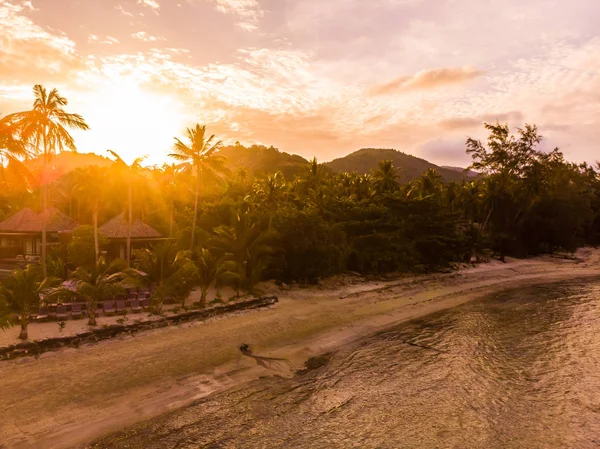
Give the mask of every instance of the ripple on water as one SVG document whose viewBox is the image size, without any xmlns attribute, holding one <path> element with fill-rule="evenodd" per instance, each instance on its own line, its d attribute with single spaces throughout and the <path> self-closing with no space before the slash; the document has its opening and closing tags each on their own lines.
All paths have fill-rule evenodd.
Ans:
<svg viewBox="0 0 600 449">
<path fill-rule="evenodd" d="M 97 447 L 142 447 L 147 448 L 182 447 L 287 447 L 302 448 L 325 447 L 395 448 L 400 447 L 447 447 L 474 448 L 515 447 L 600 447 L 600 284 L 575 281 L 511 291 L 429 316 L 376 335 L 355 346 L 340 351 L 323 367 L 292 379 L 264 379 L 244 388 L 206 398 L 196 405 L 155 420 L 128 432 L 127 437 L 108 438 Z"/>
</svg>

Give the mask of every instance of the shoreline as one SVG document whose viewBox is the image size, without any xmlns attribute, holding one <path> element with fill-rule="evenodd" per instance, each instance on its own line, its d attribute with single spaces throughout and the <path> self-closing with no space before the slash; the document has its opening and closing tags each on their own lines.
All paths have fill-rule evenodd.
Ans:
<svg viewBox="0 0 600 449">
<path fill-rule="evenodd" d="M 600 277 L 600 251 L 586 248 L 577 252 L 577 260 L 557 259 L 549 256 L 533 259 L 511 260 L 506 264 L 495 262 L 450 273 L 403 277 L 390 280 L 369 280 L 348 276 L 331 279 L 316 287 L 275 292 L 272 285 L 264 287 L 280 297 L 280 304 L 266 310 L 235 314 L 213 320 L 144 333 L 138 336 L 102 342 L 75 350 L 63 350 L 37 360 L 3 362 L 0 368 L 3 390 L 8 398 L 6 412 L 0 420 L 0 440 L 9 447 L 21 448 L 40 447 L 81 447 L 93 440 L 177 408 L 183 407 L 211 394 L 239 386 L 263 376 L 282 375 L 291 376 L 308 358 L 331 352 L 387 328 L 505 290 L 525 285 L 541 284 L 576 278 Z M 287 371 L 275 371 L 264 368 L 238 353 L 240 343 L 249 343 L 257 355 L 288 359 L 293 367 Z"/>
</svg>

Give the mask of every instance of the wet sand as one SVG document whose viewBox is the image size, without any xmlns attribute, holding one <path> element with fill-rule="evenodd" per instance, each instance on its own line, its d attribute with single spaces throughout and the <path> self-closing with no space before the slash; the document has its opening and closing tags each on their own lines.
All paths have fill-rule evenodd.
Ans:
<svg viewBox="0 0 600 449">
<path fill-rule="evenodd" d="M 511 260 L 506 264 L 495 262 L 451 273 L 373 281 L 347 276 L 331 279 L 316 287 L 282 291 L 267 283 L 264 289 L 279 296 L 281 303 L 269 309 L 236 314 L 208 321 L 152 331 L 131 337 L 103 342 L 85 347 L 44 354 L 38 359 L 28 358 L 0 363 L 0 383 L 2 395 L 0 402 L 0 441 L 6 447 L 17 448 L 52 447 L 57 448 L 80 447 L 94 439 L 127 426 L 189 404 L 200 398 L 264 376 L 290 376 L 310 357 L 327 352 L 396 324 L 461 304 L 505 288 L 579 277 L 600 275 L 599 250 L 586 249 L 578 251 L 576 259 L 544 258 L 525 260 Z M 268 369 L 241 355 L 237 348 L 243 343 L 249 343 L 257 355 L 289 359 L 291 366 Z"/>
</svg>

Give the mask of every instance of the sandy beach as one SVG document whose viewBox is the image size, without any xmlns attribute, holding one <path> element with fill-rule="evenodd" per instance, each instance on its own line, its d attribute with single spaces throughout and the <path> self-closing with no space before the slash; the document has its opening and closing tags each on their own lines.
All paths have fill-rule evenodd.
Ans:
<svg viewBox="0 0 600 449">
<path fill-rule="evenodd" d="M 600 250 L 585 248 L 577 252 L 574 258 L 546 257 L 524 260 L 509 259 L 506 264 L 495 261 L 449 273 L 384 279 L 365 279 L 358 276 L 343 276 L 326 280 L 319 287 L 282 289 L 267 283 L 261 286 L 265 293 L 278 295 L 281 303 L 267 309 L 235 314 L 202 322 L 161 329 L 83 347 L 42 354 L 38 359 L 26 358 L 0 363 L 0 448 L 58 448 L 83 447 L 95 438 L 188 404 L 209 394 L 236 386 L 263 376 L 291 376 L 310 357 L 328 352 L 390 326 L 448 308 L 509 288 L 564 279 L 600 276 Z M 274 370 L 259 366 L 251 359 L 242 356 L 238 349 L 241 343 L 248 343 L 258 355 L 288 359 L 292 365 Z M 57 328 L 54 322 L 43 328 L 31 328 L 31 335 L 43 335 Z M 19 332 L 12 328 L 0 336 L 4 345 Z"/>
</svg>

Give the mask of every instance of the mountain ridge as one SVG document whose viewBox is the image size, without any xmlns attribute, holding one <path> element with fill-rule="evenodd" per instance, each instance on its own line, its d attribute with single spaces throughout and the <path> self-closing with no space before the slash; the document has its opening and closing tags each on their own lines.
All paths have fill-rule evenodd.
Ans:
<svg viewBox="0 0 600 449">
<path fill-rule="evenodd" d="M 447 181 L 457 181 L 476 176 L 475 172 L 465 172 L 463 168 L 457 167 L 439 166 L 426 160 L 394 149 L 384 148 L 363 148 L 340 158 L 320 164 L 323 168 L 335 173 L 355 171 L 362 174 L 367 174 L 377 167 L 380 160 L 391 160 L 399 172 L 400 179 L 404 182 L 412 180 L 421 175 L 431 168 L 438 170 L 443 179 Z M 289 179 L 301 173 L 310 162 L 300 155 L 283 152 L 271 146 L 255 145 L 247 147 L 239 145 L 224 146 L 219 152 L 226 160 L 226 164 L 233 174 L 243 168 L 249 176 L 261 177 L 280 170 Z M 63 152 L 53 157 L 52 164 L 55 178 L 78 168 L 92 165 L 107 166 L 113 164 L 109 158 L 93 153 L 83 153 Z M 25 163 L 31 169 L 39 167 L 39 157 Z"/>
<path fill-rule="evenodd" d="M 323 164 L 335 172 L 351 172 L 355 171 L 361 174 L 367 174 L 377 167 L 380 160 L 391 160 L 394 165 L 399 171 L 399 177 L 402 182 L 410 181 L 420 176 L 429 169 L 436 169 L 445 181 L 461 181 L 467 177 L 463 172 L 456 167 L 451 169 L 436 165 L 424 159 L 390 148 L 364 148 L 342 157 Z"/>
</svg>

